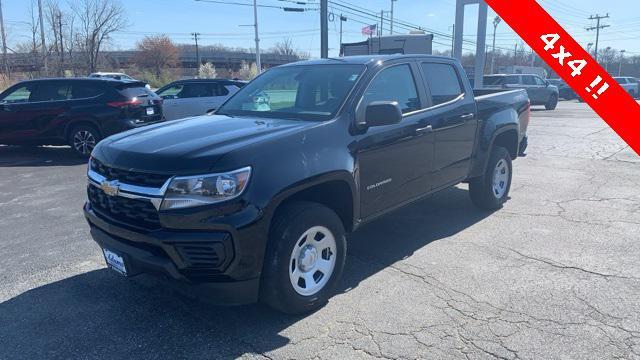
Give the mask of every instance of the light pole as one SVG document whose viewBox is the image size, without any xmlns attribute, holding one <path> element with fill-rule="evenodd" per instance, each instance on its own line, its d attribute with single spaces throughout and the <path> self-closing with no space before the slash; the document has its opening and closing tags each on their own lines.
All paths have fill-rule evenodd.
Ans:
<svg viewBox="0 0 640 360">
<path fill-rule="evenodd" d="M 342 50 L 343 32 L 343 22 L 345 22 L 347 21 L 347 17 L 346 17 L 341 14 L 340 15 L 340 25 L 339 48 L 339 56 L 342 56 Z"/>
<path fill-rule="evenodd" d="M 605 47 L 605 51 L 603 55 L 605 55 L 605 69 L 608 73 L 608 68 L 610 59 L 610 55 L 611 47 L 607 47 L 606 49 Z"/>
<path fill-rule="evenodd" d="M 398 0 L 391 0 L 391 4 L 390 19 L 390 34 L 393 35 L 394 19 L 394 3 Z"/>
<path fill-rule="evenodd" d="M 259 41 L 260 43 L 259 34 L 258 23 L 257 0 L 253 0 L 254 14 L 254 26 L 255 34 L 256 56 L 256 60 L 257 74 L 260 74 L 262 69 L 261 62 L 260 50 Z"/>
<path fill-rule="evenodd" d="M 587 51 L 591 56 L 591 48 L 592 48 L 594 44 L 592 43 L 588 43 L 587 46 Z"/>
<path fill-rule="evenodd" d="M 627 51 L 623 49 L 624 50 L 620 50 L 620 61 L 619 65 L 618 76 L 621 76 L 622 72 L 622 66 L 624 58 L 624 53 Z"/>
<path fill-rule="evenodd" d="M 493 24 L 494 28 L 493 37 L 492 54 L 491 59 L 491 74 L 494 74 L 495 66 L 495 51 L 496 35 L 496 31 L 498 26 L 501 21 L 501 18 L 497 15 L 494 19 Z"/>
</svg>

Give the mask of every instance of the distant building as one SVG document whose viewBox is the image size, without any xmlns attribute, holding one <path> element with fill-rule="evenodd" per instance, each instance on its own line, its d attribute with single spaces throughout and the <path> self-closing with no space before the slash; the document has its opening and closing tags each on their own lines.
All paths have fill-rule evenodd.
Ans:
<svg viewBox="0 0 640 360">
<path fill-rule="evenodd" d="M 433 34 L 407 34 L 405 35 L 394 35 L 378 37 L 372 37 L 362 42 L 350 43 L 342 43 L 340 52 L 342 56 L 366 55 L 375 54 L 424 54 L 428 55 L 432 54 Z"/>
</svg>

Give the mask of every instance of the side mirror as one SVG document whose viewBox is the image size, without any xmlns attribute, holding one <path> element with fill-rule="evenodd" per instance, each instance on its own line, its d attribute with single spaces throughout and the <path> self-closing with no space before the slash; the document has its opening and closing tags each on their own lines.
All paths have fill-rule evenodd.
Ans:
<svg viewBox="0 0 640 360">
<path fill-rule="evenodd" d="M 402 119 L 402 113 L 397 101 L 375 101 L 366 106 L 365 117 L 365 125 L 369 127 L 391 125 L 399 123 Z"/>
<path fill-rule="evenodd" d="M 549 87 L 550 85 L 549 81 L 545 81 L 546 87 Z"/>
</svg>

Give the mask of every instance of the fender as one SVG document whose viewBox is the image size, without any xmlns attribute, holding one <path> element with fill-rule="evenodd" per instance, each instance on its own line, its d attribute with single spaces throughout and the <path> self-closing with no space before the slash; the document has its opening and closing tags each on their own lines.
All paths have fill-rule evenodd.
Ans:
<svg viewBox="0 0 640 360">
<path fill-rule="evenodd" d="M 271 223 L 271 220 L 276 210 L 283 202 L 300 193 L 315 186 L 337 181 L 345 183 L 349 188 L 351 193 L 352 213 L 350 217 L 350 227 L 353 228 L 356 222 L 357 214 L 359 214 L 359 195 L 353 174 L 346 170 L 337 170 L 316 175 L 290 185 L 280 190 L 267 205 L 264 210 L 266 223 Z"/>
</svg>

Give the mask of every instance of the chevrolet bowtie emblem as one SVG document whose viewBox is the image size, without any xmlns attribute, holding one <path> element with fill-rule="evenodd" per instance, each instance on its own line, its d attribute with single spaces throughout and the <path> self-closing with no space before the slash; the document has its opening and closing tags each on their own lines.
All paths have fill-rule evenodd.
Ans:
<svg viewBox="0 0 640 360">
<path fill-rule="evenodd" d="M 120 185 L 118 180 L 108 181 L 109 180 L 104 180 L 103 182 L 102 180 L 100 187 L 104 193 L 110 196 L 117 196 L 119 193 L 119 187 Z"/>
</svg>

